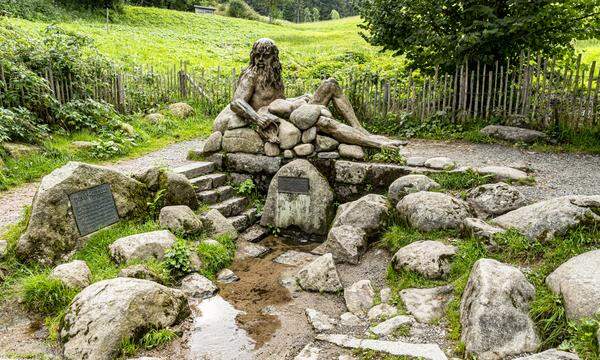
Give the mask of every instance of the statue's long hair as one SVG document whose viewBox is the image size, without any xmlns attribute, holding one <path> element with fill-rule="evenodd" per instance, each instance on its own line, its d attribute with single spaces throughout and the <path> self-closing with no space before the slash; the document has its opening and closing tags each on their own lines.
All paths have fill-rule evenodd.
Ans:
<svg viewBox="0 0 600 360">
<path fill-rule="evenodd" d="M 255 42 L 250 53 L 250 63 L 249 67 L 245 69 L 244 73 L 251 71 L 255 73 L 258 84 L 264 87 L 272 87 L 278 90 L 284 90 L 284 85 L 282 79 L 282 67 L 279 58 L 279 52 L 277 47 L 273 41 L 267 38 L 262 38 Z M 273 54 L 274 59 L 270 67 L 263 69 L 256 68 L 256 59 L 258 54 L 266 54 L 269 53 Z"/>
</svg>

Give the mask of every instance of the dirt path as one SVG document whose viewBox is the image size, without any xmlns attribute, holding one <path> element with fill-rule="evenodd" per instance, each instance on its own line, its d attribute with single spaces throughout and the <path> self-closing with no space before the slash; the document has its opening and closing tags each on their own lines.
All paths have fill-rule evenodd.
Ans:
<svg viewBox="0 0 600 360">
<path fill-rule="evenodd" d="M 175 167 L 185 164 L 189 162 L 186 158 L 189 150 L 197 148 L 202 140 L 193 140 L 174 144 L 157 151 L 149 153 L 138 158 L 122 160 L 112 163 L 105 164 L 104 166 L 128 173 L 132 173 L 141 168 L 156 165 Z M 17 221 L 20 217 L 25 206 L 31 204 L 39 183 L 30 183 L 0 194 L 0 230 L 4 227 Z"/>
</svg>

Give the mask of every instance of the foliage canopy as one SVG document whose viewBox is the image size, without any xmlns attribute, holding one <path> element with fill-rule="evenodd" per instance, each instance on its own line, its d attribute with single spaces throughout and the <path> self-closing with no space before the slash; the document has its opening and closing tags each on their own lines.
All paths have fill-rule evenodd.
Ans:
<svg viewBox="0 0 600 360">
<path fill-rule="evenodd" d="M 449 70 L 466 60 L 490 63 L 498 59 L 514 58 L 522 51 L 539 52 L 546 55 L 563 55 L 573 51 L 573 39 L 591 39 L 600 33 L 600 0 L 567 0 L 563 1 L 545 0 L 461 0 L 457 1 L 441 0 L 358 0 L 357 10 L 366 23 L 361 26 L 367 32 L 362 34 L 370 43 L 394 51 L 398 55 L 405 55 L 413 66 L 422 69 L 431 69 L 437 65 Z"/>
</svg>

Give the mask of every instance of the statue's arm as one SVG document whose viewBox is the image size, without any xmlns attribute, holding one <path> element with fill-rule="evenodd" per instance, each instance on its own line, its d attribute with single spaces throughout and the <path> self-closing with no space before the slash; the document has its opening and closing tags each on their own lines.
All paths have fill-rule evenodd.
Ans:
<svg viewBox="0 0 600 360">
<path fill-rule="evenodd" d="M 234 113 L 241 117 L 250 121 L 256 124 L 261 128 L 265 128 L 273 122 L 278 122 L 273 119 L 277 117 L 265 116 L 260 116 L 249 104 L 250 101 L 254 93 L 255 86 L 254 81 L 249 75 L 243 75 L 240 80 L 234 94 L 232 102 L 230 103 L 230 107 Z"/>
</svg>

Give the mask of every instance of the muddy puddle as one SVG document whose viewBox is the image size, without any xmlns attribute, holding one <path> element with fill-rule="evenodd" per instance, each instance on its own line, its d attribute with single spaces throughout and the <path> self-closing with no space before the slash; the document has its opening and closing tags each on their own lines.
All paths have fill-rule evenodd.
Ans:
<svg viewBox="0 0 600 360">
<path fill-rule="evenodd" d="M 273 312 L 276 307 L 291 301 L 290 292 L 280 284 L 281 274 L 294 268 L 273 262 L 273 260 L 283 253 L 289 250 L 294 250 L 302 252 L 309 252 L 319 244 L 309 243 L 300 244 L 286 237 L 268 237 L 259 243 L 272 249 L 264 258 L 252 258 L 234 262 L 230 269 L 239 276 L 240 280 L 230 284 L 221 285 L 220 294 L 237 309 L 244 313 L 237 316 L 238 325 L 247 332 L 256 344 L 256 348 L 260 348 L 265 343 L 269 341 L 274 333 L 280 326 L 279 318 Z"/>
</svg>

